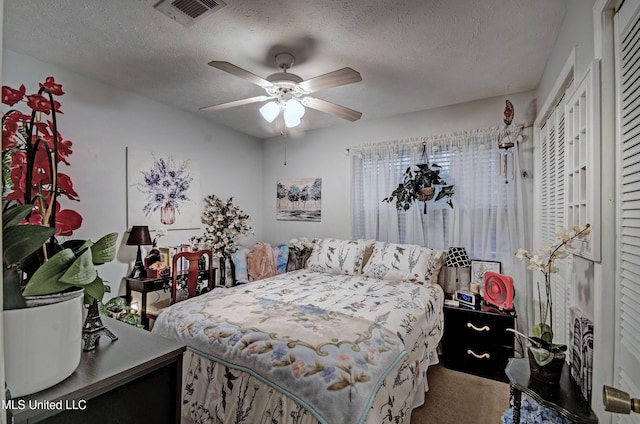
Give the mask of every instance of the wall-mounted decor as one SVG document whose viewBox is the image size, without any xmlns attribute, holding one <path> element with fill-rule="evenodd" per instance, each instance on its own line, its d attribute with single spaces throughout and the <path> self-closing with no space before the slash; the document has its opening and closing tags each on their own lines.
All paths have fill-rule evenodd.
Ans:
<svg viewBox="0 0 640 424">
<path fill-rule="evenodd" d="M 490 271 L 498 273 L 501 273 L 501 262 L 491 261 L 471 260 L 471 282 L 482 284 L 484 283 L 484 276 L 485 272 Z"/>
<path fill-rule="evenodd" d="M 303 221 L 319 222 L 321 219 L 321 192 L 322 178 L 298 178 L 296 179 L 285 179 L 277 181 L 276 220 Z"/>
<path fill-rule="evenodd" d="M 139 150 L 127 147 L 127 225 L 146 225 L 151 229 L 163 227 L 169 230 L 180 229 L 199 228 L 201 208 L 200 203 L 200 171 L 198 161 L 182 158 L 171 154 Z"/>
</svg>

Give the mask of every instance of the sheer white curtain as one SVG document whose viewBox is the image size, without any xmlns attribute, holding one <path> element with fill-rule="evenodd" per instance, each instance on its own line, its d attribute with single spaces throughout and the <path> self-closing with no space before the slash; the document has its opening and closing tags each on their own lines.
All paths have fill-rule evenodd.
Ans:
<svg viewBox="0 0 640 424">
<path fill-rule="evenodd" d="M 505 152 L 497 147 L 501 128 L 490 128 L 433 137 L 385 142 L 350 149 L 352 160 L 352 185 L 353 237 L 414 244 L 445 250 L 452 246 L 464 246 L 472 259 L 501 261 L 503 273 L 514 277 L 517 292 L 525 294 L 524 280 L 524 267 L 514 256 L 514 251 L 524 246 L 524 220 L 521 208 L 523 195 L 517 145 L 510 150 L 507 171 L 501 173 L 501 155 Z M 426 158 L 430 165 L 437 164 L 441 166 L 441 176 L 450 184 L 454 184 L 453 210 L 443 200 L 426 202 L 427 214 L 423 213 L 424 203 L 416 201 L 408 211 L 397 211 L 394 203 L 382 202 L 398 185 L 406 168 L 424 162 Z M 526 303 L 521 299 L 517 303 L 523 308 L 518 312 L 525 316 Z"/>
</svg>

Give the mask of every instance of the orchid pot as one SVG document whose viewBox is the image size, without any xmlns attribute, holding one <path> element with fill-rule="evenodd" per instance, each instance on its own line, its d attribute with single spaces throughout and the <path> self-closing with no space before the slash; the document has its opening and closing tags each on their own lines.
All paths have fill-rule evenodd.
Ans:
<svg viewBox="0 0 640 424">
<path fill-rule="evenodd" d="M 69 366 L 61 365 L 67 355 L 78 365 L 82 327 L 82 303 L 90 304 L 94 299 L 101 300 L 107 288 L 94 267 L 115 258 L 117 233 L 111 233 L 94 242 L 87 240 L 67 240 L 60 243 L 58 236 L 68 237 L 81 226 L 82 216 L 70 209 L 62 209 L 58 199 L 61 194 L 71 201 L 78 201 L 70 176 L 58 171 L 61 164 L 69 164 L 72 142 L 63 139 L 57 127 L 56 112 L 60 112 L 60 103 L 53 97 L 63 95 L 62 86 L 49 76 L 36 94 L 26 95 L 24 84 L 18 89 L 2 86 L 2 102 L 11 107 L 23 101 L 31 112 L 27 115 L 16 108 L 2 114 L 3 211 L 2 215 L 3 245 L 3 297 L 5 344 L 5 369 L 25 372 L 7 379 L 9 391 L 14 394 L 43 389 L 41 384 L 52 385 L 69 375 Z M 31 388 L 24 389 L 19 386 L 23 380 L 39 379 L 30 372 L 41 369 L 43 363 L 62 372 L 42 383 L 35 381 Z M 67 329 L 72 333 L 68 336 L 53 336 L 58 340 L 69 340 L 62 343 L 68 350 L 63 349 L 40 332 L 41 327 L 47 328 L 50 335 L 58 334 L 55 329 Z M 79 289 L 81 293 L 70 300 L 56 299 L 58 293 L 74 292 Z M 23 342 L 34 342 L 39 339 L 50 340 L 42 345 L 25 346 Z M 42 115 L 50 115 L 45 121 Z M 10 317 L 21 316 L 17 320 Z"/>
</svg>

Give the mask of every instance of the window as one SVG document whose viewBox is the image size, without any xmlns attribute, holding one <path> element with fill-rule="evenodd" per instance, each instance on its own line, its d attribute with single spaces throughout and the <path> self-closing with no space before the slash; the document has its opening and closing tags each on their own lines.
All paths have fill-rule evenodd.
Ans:
<svg viewBox="0 0 640 424">
<path fill-rule="evenodd" d="M 517 164 L 517 146 L 506 153 L 498 148 L 499 129 L 488 129 L 429 139 L 381 144 L 355 150 L 352 160 L 353 192 L 353 237 L 423 245 L 444 250 L 451 246 L 464 246 L 472 258 L 507 260 L 511 262 L 514 250 L 521 246 L 514 244 L 513 238 L 523 227 L 518 228 L 518 199 L 520 195 L 519 170 Z M 450 184 L 454 184 L 453 209 L 443 200 L 426 202 L 426 215 L 423 202 L 416 201 L 408 211 L 397 211 L 394 203 L 382 202 L 398 185 L 406 168 L 424 162 L 423 145 L 429 163 L 441 166 L 441 175 Z M 500 175 L 503 163 L 508 163 L 506 174 Z"/>
</svg>

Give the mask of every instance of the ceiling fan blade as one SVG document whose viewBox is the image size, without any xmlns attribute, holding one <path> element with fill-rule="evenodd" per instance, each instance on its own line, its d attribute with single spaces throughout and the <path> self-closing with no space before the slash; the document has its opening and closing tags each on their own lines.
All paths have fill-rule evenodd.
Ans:
<svg viewBox="0 0 640 424">
<path fill-rule="evenodd" d="M 252 83 L 264 88 L 272 86 L 273 84 L 267 80 L 261 77 L 228 62 L 222 61 L 212 61 L 207 64 L 213 67 L 221 70 L 236 76 L 244 79 Z"/>
<path fill-rule="evenodd" d="M 259 102 L 267 100 L 274 98 L 275 97 L 262 95 L 263 96 L 258 96 L 229 102 L 205 107 L 198 109 L 201 111 L 214 111 L 226 109 L 235 107 L 247 104 Z"/>
<path fill-rule="evenodd" d="M 309 93 L 325 89 L 357 82 L 362 81 L 361 75 L 356 71 L 351 68 L 348 67 L 335 71 L 316 77 L 301 82 L 297 85 Z"/>
<path fill-rule="evenodd" d="M 307 106 L 307 107 L 331 114 L 350 121 L 355 121 L 361 118 L 362 113 L 346 107 L 320 99 L 311 97 L 305 97 L 303 100 L 303 105 Z"/>
</svg>

